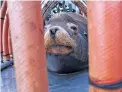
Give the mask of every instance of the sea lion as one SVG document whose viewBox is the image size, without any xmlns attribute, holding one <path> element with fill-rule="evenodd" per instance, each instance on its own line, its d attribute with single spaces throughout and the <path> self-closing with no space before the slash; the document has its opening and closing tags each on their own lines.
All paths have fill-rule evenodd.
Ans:
<svg viewBox="0 0 122 92">
<path fill-rule="evenodd" d="M 46 56 L 47 66 L 48 70 L 57 73 L 65 74 L 70 73 L 77 72 L 87 67 L 88 65 L 88 48 L 87 31 L 87 19 L 86 19 L 82 16 L 79 14 L 73 13 L 69 13 L 61 12 L 63 13 L 58 13 L 53 15 L 45 25 L 44 30 L 45 34 L 44 35 L 45 46 L 46 52 Z"/>
</svg>

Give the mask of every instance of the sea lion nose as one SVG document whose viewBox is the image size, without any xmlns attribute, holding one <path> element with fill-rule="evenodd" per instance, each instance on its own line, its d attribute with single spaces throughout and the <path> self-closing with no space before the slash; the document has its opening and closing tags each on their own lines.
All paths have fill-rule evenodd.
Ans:
<svg viewBox="0 0 122 92">
<path fill-rule="evenodd" d="M 52 39 L 55 39 L 55 35 L 58 30 L 58 28 L 51 28 L 50 31 L 50 35 Z"/>
</svg>

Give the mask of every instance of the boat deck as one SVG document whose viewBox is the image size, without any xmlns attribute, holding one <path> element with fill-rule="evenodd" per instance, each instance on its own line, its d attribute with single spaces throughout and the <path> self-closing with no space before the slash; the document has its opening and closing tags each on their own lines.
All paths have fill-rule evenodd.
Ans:
<svg viewBox="0 0 122 92">
<path fill-rule="evenodd" d="M 49 88 L 49 92 L 88 92 L 88 73 L 86 69 L 85 71 L 84 71 L 77 73 L 66 75 L 59 75 L 49 72 L 48 72 Z M 3 70 L 2 71 L 1 76 L 2 74 L 2 81 L 1 88 L 2 88 L 1 92 L 17 92 L 16 87 L 16 81 L 15 77 L 14 68 L 11 66 Z"/>
</svg>

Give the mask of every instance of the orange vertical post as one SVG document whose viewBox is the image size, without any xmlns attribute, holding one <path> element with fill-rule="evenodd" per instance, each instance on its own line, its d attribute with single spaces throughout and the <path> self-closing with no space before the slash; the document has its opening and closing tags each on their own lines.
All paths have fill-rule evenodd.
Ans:
<svg viewBox="0 0 122 92">
<path fill-rule="evenodd" d="M 9 31 L 8 33 L 9 27 L 9 22 L 8 15 L 6 15 L 3 27 L 3 32 L 2 37 L 3 51 L 3 59 L 7 61 L 10 60 L 9 48 L 8 44 L 9 46 L 8 39 L 9 34 L 8 36 Z"/>
<path fill-rule="evenodd" d="M 2 55 L 3 53 L 3 49 L 2 38 L 3 30 L 3 26 L 4 18 L 6 13 L 7 7 L 7 3 L 8 2 L 4 1 L 0 10 L 0 15 L 1 13 L 0 18 L 1 16 L 0 25 L 0 30 L 1 28 L 0 33 L 0 54 L 1 52 L 0 56 L 2 56 Z M 2 57 L 1 57 L 1 61 L 2 59 Z"/>
<path fill-rule="evenodd" d="M 13 49 L 15 69 L 17 84 L 17 92 L 48 92 L 48 82 L 47 73 L 46 62 L 46 58 L 44 46 L 44 40 L 43 23 L 42 18 L 40 10 L 41 10 L 40 3 L 39 1 L 34 2 L 32 1 L 17 1 L 9 2 L 8 0 L 8 9 L 10 22 L 10 26 L 12 41 L 12 45 Z"/>
<path fill-rule="evenodd" d="M 91 85 L 90 88 L 90 92 L 122 92 L 122 2 L 118 1 L 114 2 L 110 1 L 89 1 L 87 2 L 88 6 L 88 24 L 89 42 L 89 77 Z"/>
<path fill-rule="evenodd" d="M 8 42 L 9 46 L 8 44 L 9 52 L 10 56 L 13 57 L 13 51 L 12 46 L 11 37 L 10 28 L 9 31 Z"/>
</svg>

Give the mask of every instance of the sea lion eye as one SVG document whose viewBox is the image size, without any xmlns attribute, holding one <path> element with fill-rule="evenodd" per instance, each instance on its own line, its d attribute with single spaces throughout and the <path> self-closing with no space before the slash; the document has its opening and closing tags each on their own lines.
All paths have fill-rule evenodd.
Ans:
<svg viewBox="0 0 122 92">
<path fill-rule="evenodd" d="M 77 27 L 73 26 L 69 27 L 74 30 L 77 30 Z"/>
<path fill-rule="evenodd" d="M 55 27 L 55 31 L 58 31 L 60 29 L 56 28 Z"/>
</svg>

